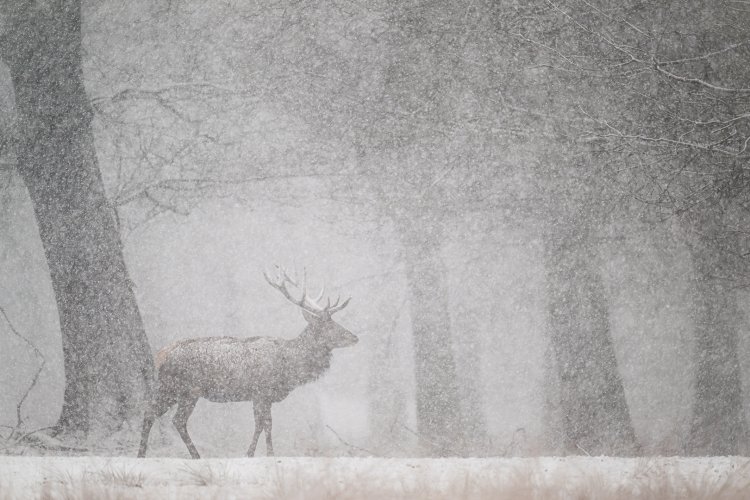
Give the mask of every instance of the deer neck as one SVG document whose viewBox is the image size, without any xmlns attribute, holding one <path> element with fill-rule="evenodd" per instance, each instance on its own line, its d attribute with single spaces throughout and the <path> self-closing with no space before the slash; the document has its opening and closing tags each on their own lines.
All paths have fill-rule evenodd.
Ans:
<svg viewBox="0 0 750 500">
<path fill-rule="evenodd" d="M 307 326 L 299 336 L 289 341 L 288 346 L 290 354 L 288 368 L 288 373 L 290 380 L 298 384 L 303 384 L 315 380 L 321 376 L 330 366 L 332 354 L 332 349 L 323 341 L 319 335 L 316 335 L 311 326 Z"/>
</svg>

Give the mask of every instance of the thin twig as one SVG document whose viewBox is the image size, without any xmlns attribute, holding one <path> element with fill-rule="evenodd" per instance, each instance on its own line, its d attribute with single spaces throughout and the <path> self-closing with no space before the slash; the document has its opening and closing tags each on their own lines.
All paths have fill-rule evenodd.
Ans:
<svg viewBox="0 0 750 500">
<path fill-rule="evenodd" d="M 714 56 L 722 54 L 726 52 L 731 51 L 748 44 L 750 40 L 745 40 L 738 43 L 732 44 L 725 47 L 716 51 L 710 52 L 697 56 L 665 61 L 660 61 L 659 64 L 663 66 L 664 65 L 680 64 L 690 62 L 702 60 L 706 60 Z"/>
<path fill-rule="evenodd" d="M 12 430 L 10 437 L 13 437 L 23 424 L 22 411 L 22 407 L 27 398 L 38 382 L 39 377 L 45 366 L 46 360 L 40 350 L 30 340 L 20 333 L 11 320 L 4 308 L 0 305 L 0 311 L 9 327 L 12 333 L 21 339 L 32 349 L 40 364 L 35 373 L 30 384 L 16 405 L 16 426 Z"/>
<path fill-rule="evenodd" d="M 410 433 L 419 439 L 420 441 L 429 445 L 433 448 L 434 451 L 441 451 L 444 449 L 454 455 L 458 455 L 455 449 L 450 446 L 444 445 L 440 445 L 434 442 L 419 434 L 401 422 L 401 426 Z"/>
<path fill-rule="evenodd" d="M 583 448 L 580 444 L 576 443 L 576 447 L 582 451 L 588 456 L 591 457 L 591 454 Z"/>
<path fill-rule="evenodd" d="M 375 453 L 367 449 L 352 444 L 343 439 L 331 426 L 327 425 L 326 424 L 326 428 L 330 430 L 342 444 L 352 449 L 358 450 L 366 453 L 371 456 L 375 456 Z"/>
<path fill-rule="evenodd" d="M 661 67 L 661 63 L 656 62 L 653 67 L 660 73 L 668 77 L 681 82 L 695 84 L 702 86 L 715 91 L 730 93 L 750 93 L 750 88 L 737 88 L 727 87 L 710 83 L 700 78 L 679 75 L 669 71 Z"/>
</svg>

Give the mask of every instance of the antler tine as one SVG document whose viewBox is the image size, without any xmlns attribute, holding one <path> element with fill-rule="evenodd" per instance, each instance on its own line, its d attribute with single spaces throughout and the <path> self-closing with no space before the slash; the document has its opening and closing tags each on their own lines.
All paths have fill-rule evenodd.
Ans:
<svg viewBox="0 0 750 500">
<path fill-rule="evenodd" d="M 339 301 L 338 298 L 335 304 L 329 308 L 328 307 L 328 311 L 329 315 L 339 311 L 345 308 L 348 304 L 352 298 L 348 297 L 341 305 L 337 305 Z"/>
<path fill-rule="evenodd" d="M 263 275 L 267 282 L 282 293 L 287 300 L 310 313 L 314 314 L 318 316 L 325 315 L 330 315 L 343 309 L 347 306 L 352 297 L 348 298 L 341 304 L 341 296 L 338 295 L 335 302 L 331 303 L 331 298 L 327 297 L 325 307 L 321 306 L 319 302 L 325 294 L 325 284 L 323 284 L 320 292 L 316 298 L 309 297 L 307 294 L 307 269 L 303 268 L 301 284 L 297 279 L 298 273 L 295 267 L 294 278 L 290 276 L 288 271 L 283 267 L 275 265 L 277 272 L 277 277 L 275 281 L 271 279 L 264 268 Z M 296 288 L 301 289 L 301 297 L 298 301 L 292 297 L 286 285 L 287 283 L 291 283 Z"/>
<path fill-rule="evenodd" d="M 273 283 L 268 276 L 265 267 L 262 272 L 263 275 L 266 281 L 273 286 Z"/>
<path fill-rule="evenodd" d="M 338 306 L 338 305 L 340 301 L 340 295 L 337 295 L 337 298 L 335 302 L 331 307 L 330 302 L 329 300 L 329 308 Z"/>
<path fill-rule="evenodd" d="M 307 284 L 307 275 L 306 268 L 303 268 L 303 282 L 301 287 L 302 289 L 302 301 L 304 301 L 310 310 L 314 310 L 317 314 L 324 313 L 324 308 L 319 305 L 319 301 L 322 297 L 324 293 L 325 285 L 319 294 L 317 298 L 313 299 L 313 298 L 307 295 L 306 282 Z"/>
<path fill-rule="evenodd" d="M 325 291 L 325 285 L 324 283 L 319 294 L 318 295 L 314 300 L 315 303 L 317 303 L 323 298 Z"/>
<path fill-rule="evenodd" d="M 274 288 L 281 292 L 284 297 L 290 302 L 313 314 L 318 315 L 322 312 L 306 301 L 306 293 L 303 283 L 303 290 L 301 300 L 295 300 L 291 295 L 285 284 L 289 282 L 296 286 L 298 286 L 295 280 L 290 277 L 284 268 L 276 265 L 277 271 L 277 281 L 275 282 L 271 280 L 265 270 L 263 270 L 263 275 L 267 282 Z"/>
<path fill-rule="evenodd" d="M 335 308 L 339 303 L 340 299 L 340 294 L 337 298 L 335 303 L 331 304 L 331 300 L 329 296 L 327 299 L 327 304 L 325 308 L 327 311 L 331 309 L 331 308 Z"/>
<path fill-rule="evenodd" d="M 307 272 L 306 267 L 303 267 L 303 271 L 302 286 L 301 285 L 302 293 L 301 302 L 307 304 L 309 307 L 309 299 L 307 299 L 307 291 L 306 287 L 307 283 Z"/>
<path fill-rule="evenodd" d="M 285 285 L 285 283 L 280 271 L 278 272 L 279 266 L 275 266 L 277 267 L 277 277 L 276 281 L 272 280 L 269 276 L 265 269 L 264 269 L 262 273 L 266 281 L 273 287 L 277 289 L 283 293 L 288 299 L 292 300 L 287 291 Z"/>
<path fill-rule="evenodd" d="M 277 267 L 279 270 L 279 278 L 285 282 L 288 282 L 295 286 L 298 286 L 296 278 L 294 279 L 290 276 L 288 272 L 285 268 L 278 266 Z"/>
</svg>

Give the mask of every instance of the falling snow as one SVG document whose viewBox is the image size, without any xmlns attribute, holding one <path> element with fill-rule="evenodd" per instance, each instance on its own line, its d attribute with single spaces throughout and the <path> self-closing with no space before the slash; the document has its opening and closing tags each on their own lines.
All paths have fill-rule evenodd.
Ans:
<svg viewBox="0 0 750 500">
<path fill-rule="evenodd" d="M 0 393 L 0 468 L 41 486 L 43 466 L 84 475 L 109 463 L 156 476 L 190 456 L 256 477 L 266 474 L 273 460 L 231 461 L 242 456 L 309 457 L 312 470 L 370 468 L 379 482 L 432 481 L 409 468 L 410 459 L 459 481 L 512 466 L 553 482 L 602 456 L 608 485 L 639 485 L 650 456 L 714 457 L 655 464 L 662 476 L 740 469 L 750 449 L 748 429 L 750 237 L 750 88 L 750 11 L 737 1 L 614 2 L 610 0 L 291 2 L 147 0 L 0 0 Z M 553 478 L 537 472 L 558 459 L 532 457 L 569 457 Z M 290 464 L 294 478 L 307 461 Z"/>
</svg>

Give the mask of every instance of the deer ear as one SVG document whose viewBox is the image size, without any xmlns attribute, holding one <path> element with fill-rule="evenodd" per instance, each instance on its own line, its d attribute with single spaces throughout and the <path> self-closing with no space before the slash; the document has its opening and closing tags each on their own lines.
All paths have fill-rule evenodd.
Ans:
<svg viewBox="0 0 750 500">
<path fill-rule="evenodd" d="M 311 324 L 317 322 L 320 318 L 317 316 L 303 309 L 301 310 L 304 318 L 307 322 Z"/>
</svg>

